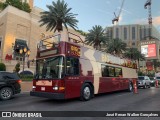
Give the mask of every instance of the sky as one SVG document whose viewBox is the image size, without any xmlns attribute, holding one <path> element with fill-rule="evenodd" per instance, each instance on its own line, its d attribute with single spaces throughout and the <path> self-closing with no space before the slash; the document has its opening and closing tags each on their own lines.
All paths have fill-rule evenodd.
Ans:
<svg viewBox="0 0 160 120">
<path fill-rule="evenodd" d="M 92 29 L 92 27 L 96 25 L 100 25 L 104 28 L 106 27 L 113 26 L 112 21 L 112 20 L 114 17 L 114 11 L 118 16 L 120 9 L 121 5 L 123 0 L 64 0 L 68 5 L 69 8 L 72 8 L 71 12 L 75 14 L 79 14 L 75 17 L 79 20 L 78 27 L 78 29 L 83 31 L 88 32 L 88 30 Z M 145 4 L 147 0 L 124 0 L 124 3 L 120 17 L 119 24 L 118 22 L 119 25 L 138 24 L 148 24 L 148 9 L 144 9 L 144 4 Z M 160 0 L 152 0 L 152 15 L 153 23 L 158 30 L 160 31 Z M 52 1 L 58 1 L 56 0 L 34 0 L 34 6 L 36 6 L 43 9 L 43 10 L 48 11 L 46 5 L 51 5 L 52 3 Z"/>
</svg>

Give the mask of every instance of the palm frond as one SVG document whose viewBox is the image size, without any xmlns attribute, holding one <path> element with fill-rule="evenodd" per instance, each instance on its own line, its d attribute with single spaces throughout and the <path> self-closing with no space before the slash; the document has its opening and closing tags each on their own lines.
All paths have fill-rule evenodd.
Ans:
<svg viewBox="0 0 160 120">
<path fill-rule="evenodd" d="M 48 30 L 52 31 L 54 28 L 54 33 L 57 29 L 59 31 L 63 30 L 62 24 L 63 25 L 64 25 L 66 29 L 68 29 L 68 25 L 69 26 L 74 29 L 76 30 L 78 21 L 75 16 L 78 14 L 74 14 L 70 12 L 72 9 L 73 8 L 68 8 L 68 4 L 63 1 L 65 0 L 59 0 L 56 2 L 52 1 L 52 5 L 47 5 L 48 11 L 41 12 L 41 18 L 39 22 L 41 23 L 40 26 L 42 26 L 46 25 L 46 28 L 47 32 Z"/>
</svg>

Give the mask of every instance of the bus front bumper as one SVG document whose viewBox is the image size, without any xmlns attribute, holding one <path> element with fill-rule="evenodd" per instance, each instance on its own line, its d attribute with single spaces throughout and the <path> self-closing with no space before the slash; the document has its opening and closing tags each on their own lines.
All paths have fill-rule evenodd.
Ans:
<svg viewBox="0 0 160 120">
<path fill-rule="evenodd" d="M 30 91 L 30 96 L 44 97 L 47 98 L 59 100 L 65 99 L 65 97 L 64 93 L 56 93 L 42 92 Z"/>
</svg>

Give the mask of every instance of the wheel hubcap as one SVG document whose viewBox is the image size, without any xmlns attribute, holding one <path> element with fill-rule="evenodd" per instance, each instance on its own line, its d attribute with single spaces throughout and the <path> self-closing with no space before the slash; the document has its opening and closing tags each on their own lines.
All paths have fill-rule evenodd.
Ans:
<svg viewBox="0 0 160 120">
<path fill-rule="evenodd" d="M 10 97 L 11 95 L 11 91 L 7 89 L 5 89 L 1 92 L 1 96 L 5 99 Z"/>
<path fill-rule="evenodd" d="M 90 88 L 89 87 L 85 87 L 84 90 L 84 97 L 85 99 L 89 99 L 91 93 L 90 92 Z"/>
</svg>

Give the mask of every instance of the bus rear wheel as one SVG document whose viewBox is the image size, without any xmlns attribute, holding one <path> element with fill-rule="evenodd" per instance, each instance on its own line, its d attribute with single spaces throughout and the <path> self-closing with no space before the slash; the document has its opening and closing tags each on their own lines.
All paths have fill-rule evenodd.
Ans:
<svg viewBox="0 0 160 120">
<path fill-rule="evenodd" d="M 80 100 L 85 101 L 86 101 L 90 100 L 92 95 L 92 91 L 91 86 L 87 83 L 83 85 L 81 91 L 81 95 Z"/>
</svg>

